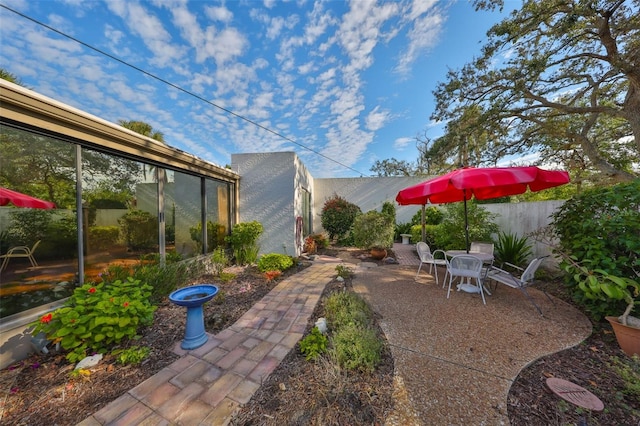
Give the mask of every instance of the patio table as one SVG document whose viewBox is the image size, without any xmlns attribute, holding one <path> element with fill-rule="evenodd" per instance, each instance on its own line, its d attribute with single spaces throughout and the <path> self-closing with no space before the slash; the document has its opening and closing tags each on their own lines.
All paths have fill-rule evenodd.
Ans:
<svg viewBox="0 0 640 426">
<path fill-rule="evenodd" d="M 468 255 L 476 257 L 482 261 L 484 265 L 485 264 L 491 265 L 494 260 L 493 254 L 480 252 L 468 252 L 465 250 L 445 250 L 445 255 L 450 258 L 459 255 Z M 491 293 L 484 284 L 484 278 L 486 278 L 486 272 L 482 283 L 485 293 L 491 297 Z M 488 273 L 488 267 L 487 270 Z"/>
</svg>

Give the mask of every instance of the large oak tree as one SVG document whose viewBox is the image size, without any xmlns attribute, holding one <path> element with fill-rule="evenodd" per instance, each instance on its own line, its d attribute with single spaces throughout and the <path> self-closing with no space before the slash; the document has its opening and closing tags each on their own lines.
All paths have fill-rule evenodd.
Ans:
<svg viewBox="0 0 640 426">
<path fill-rule="evenodd" d="M 612 181 L 628 181 L 639 176 L 636 167 L 640 160 L 640 0 L 528 0 L 507 18 L 490 29 L 481 55 L 460 70 L 450 71 L 445 82 L 439 84 L 434 93 L 437 103 L 432 119 L 449 121 L 445 138 L 450 139 L 449 150 L 459 147 L 460 139 L 453 136 L 473 132 L 477 135 L 490 135 L 480 147 L 473 145 L 473 150 L 482 149 L 483 155 L 479 162 L 490 163 L 506 156 L 539 150 L 544 159 L 595 169 Z M 502 1 L 476 0 L 476 9 L 491 9 L 502 6 Z M 472 121 L 465 120 L 470 110 L 477 114 Z M 446 139 L 438 142 L 447 145 Z"/>
</svg>

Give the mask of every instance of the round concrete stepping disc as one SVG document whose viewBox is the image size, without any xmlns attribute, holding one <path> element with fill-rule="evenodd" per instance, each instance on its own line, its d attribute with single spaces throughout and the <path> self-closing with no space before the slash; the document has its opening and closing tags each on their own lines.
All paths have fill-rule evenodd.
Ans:
<svg viewBox="0 0 640 426">
<path fill-rule="evenodd" d="M 595 411 L 602 411 L 604 407 L 603 402 L 596 396 L 592 393 L 576 384 L 559 378 L 547 378 L 546 382 L 548 387 L 557 395 L 569 402 L 584 408 Z"/>
</svg>

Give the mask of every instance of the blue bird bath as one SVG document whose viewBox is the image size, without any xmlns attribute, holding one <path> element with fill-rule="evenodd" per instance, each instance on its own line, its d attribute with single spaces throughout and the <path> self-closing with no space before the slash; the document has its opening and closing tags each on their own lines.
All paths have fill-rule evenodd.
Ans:
<svg viewBox="0 0 640 426">
<path fill-rule="evenodd" d="M 195 349 L 207 342 L 208 338 L 205 331 L 204 324 L 203 305 L 217 294 L 218 290 L 217 286 L 209 284 L 202 284 L 186 287 L 172 292 L 169 296 L 170 301 L 179 306 L 183 306 L 187 308 L 187 318 L 185 332 L 185 336 L 181 344 L 181 348 L 187 350 Z"/>
</svg>

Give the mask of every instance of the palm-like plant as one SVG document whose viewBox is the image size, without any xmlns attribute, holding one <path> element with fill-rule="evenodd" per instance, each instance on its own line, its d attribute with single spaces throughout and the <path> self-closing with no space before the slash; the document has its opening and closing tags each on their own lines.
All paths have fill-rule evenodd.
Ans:
<svg viewBox="0 0 640 426">
<path fill-rule="evenodd" d="M 520 237 L 516 234 L 505 232 L 499 232 L 498 239 L 495 247 L 496 253 L 496 258 L 499 263 L 504 264 L 509 263 L 521 267 L 525 265 L 532 254 L 532 246 L 527 237 Z"/>
</svg>

